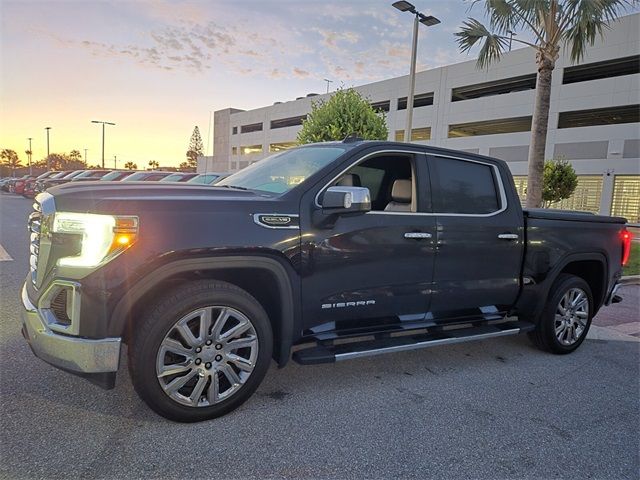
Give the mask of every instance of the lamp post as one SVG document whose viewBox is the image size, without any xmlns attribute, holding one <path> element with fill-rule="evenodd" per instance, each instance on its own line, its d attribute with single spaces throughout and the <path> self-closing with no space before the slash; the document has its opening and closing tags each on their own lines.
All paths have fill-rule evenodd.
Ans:
<svg viewBox="0 0 640 480">
<path fill-rule="evenodd" d="M 440 20 L 433 16 L 429 16 L 417 11 L 414 5 L 407 1 L 401 0 L 394 3 L 391 5 L 402 12 L 409 12 L 414 15 L 414 19 L 412 45 L 409 81 L 409 93 L 407 99 L 407 111 L 406 124 L 404 134 L 404 142 L 410 142 L 411 136 L 413 108 L 415 88 L 416 61 L 417 53 L 418 31 L 419 22 L 428 27 L 439 24 Z"/>
<path fill-rule="evenodd" d="M 28 155 L 29 169 L 29 175 L 32 175 L 32 137 L 28 137 L 29 145 Z"/>
<path fill-rule="evenodd" d="M 117 157 L 118 156 L 114 155 L 114 170 L 117 170 Z"/>
<path fill-rule="evenodd" d="M 50 157 L 49 159 L 50 154 L 50 150 L 49 145 L 50 147 L 49 138 L 49 131 L 50 131 L 52 127 L 45 127 L 47 139 L 47 171 L 49 171 L 51 170 L 50 165 Z"/>
<path fill-rule="evenodd" d="M 512 49 L 512 45 L 513 37 L 517 35 L 516 33 L 510 30 L 506 32 L 509 33 L 510 36 L 509 41 L 509 51 L 513 50 Z"/>
<path fill-rule="evenodd" d="M 110 125 L 114 126 L 116 124 L 115 123 L 104 121 L 97 121 L 93 120 L 92 123 L 101 124 L 102 124 L 102 167 L 104 170 L 105 166 L 105 125 Z"/>
<path fill-rule="evenodd" d="M 327 88 L 326 92 L 328 95 L 329 91 L 329 88 L 331 83 L 333 83 L 333 81 L 329 79 L 324 78 L 326 79 L 323 80 L 327 83 Z"/>
</svg>

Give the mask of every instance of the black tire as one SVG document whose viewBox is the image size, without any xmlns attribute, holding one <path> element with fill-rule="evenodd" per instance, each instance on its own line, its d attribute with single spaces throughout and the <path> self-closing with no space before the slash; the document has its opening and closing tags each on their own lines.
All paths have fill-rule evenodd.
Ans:
<svg viewBox="0 0 640 480">
<path fill-rule="evenodd" d="M 163 298 L 155 303 L 133 328 L 133 338 L 129 346 L 129 370 L 135 390 L 145 403 L 158 414 L 168 419 L 180 422 L 197 422 L 222 416 L 237 408 L 251 396 L 260 384 L 269 367 L 273 348 L 273 338 L 271 326 L 267 314 L 257 300 L 247 292 L 229 283 L 211 280 L 192 281 L 168 292 Z M 229 398 L 209 406 L 188 406 L 180 404 L 164 392 L 156 373 L 156 358 L 162 341 L 178 320 L 196 309 L 213 305 L 230 307 L 244 314 L 251 322 L 258 338 L 258 353 L 253 370 L 239 389 Z"/>
<path fill-rule="evenodd" d="M 576 350 L 583 342 L 587 335 L 591 324 L 594 308 L 592 292 L 587 282 L 581 278 L 570 274 L 560 274 L 553 284 L 550 290 L 548 300 L 535 328 L 537 329 L 527 334 L 535 346 L 543 350 L 556 354 L 567 354 Z M 586 294 L 588 301 L 588 316 L 586 320 L 586 326 L 576 341 L 570 345 L 565 345 L 557 338 L 555 330 L 556 326 L 556 310 L 561 300 L 568 291 L 575 288 L 581 289 Z"/>
</svg>

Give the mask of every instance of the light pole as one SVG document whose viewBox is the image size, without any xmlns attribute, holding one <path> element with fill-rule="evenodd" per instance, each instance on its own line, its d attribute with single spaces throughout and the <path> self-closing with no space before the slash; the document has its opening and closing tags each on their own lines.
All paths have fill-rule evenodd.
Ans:
<svg viewBox="0 0 640 480">
<path fill-rule="evenodd" d="M 441 23 L 440 20 L 433 16 L 428 16 L 423 14 L 416 10 L 415 6 L 407 1 L 401 0 L 394 3 L 391 5 L 402 12 L 409 12 L 414 15 L 414 20 L 412 44 L 409 86 L 409 93 L 407 99 L 407 111 L 406 124 L 404 134 L 404 142 L 410 142 L 411 137 L 413 109 L 415 86 L 416 63 L 419 22 L 426 26 L 432 26 Z"/>
<path fill-rule="evenodd" d="M 45 127 L 47 139 L 47 171 L 49 171 L 51 170 L 50 165 L 50 157 L 49 159 L 50 154 L 50 150 L 49 145 L 50 145 L 49 140 L 49 131 L 50 131 L 52 127 Z"/>
<path fill-rule="evenodd" d="M 116 124 L 115 123 L 104 121 L 97 121 L 93 120 L 92 123 L 101 124 L 102 124 L 102 167 L 104 170 L 105 166 L 105 125 L 110 125 L 114 126 Z"/>
<path fill-rule="evenodd" d="M 509 33 L 510 37 L 509 42 L 509 51 L 513 50 L 512 49 L 512 45 L 513 37 L 516 35 L 518 35 L 514 32 L 509 30 L 509 31 L 506 32 Z"/>
<path fill-rule="evenodd" d="M 28 137 L 29 145 L 28 157 L 29 165 L 29 174 L 32 175 L 32 137 Z"/>
<path fill-rule="evenodd" d="M 329 79 L 324 79 L 324 80 L 327 84 L 327 88 L 326 92 L 328 95 L 329 91 L 329 88 L 331 83 L 333 83 L 333 81 Z"/>
<path fill-rule="evenodd" d="M 84 148 L 84 162 L 86 166 L 87 163 L 87 155 L 88 149 L 86 148 Z"/>
<path fill-rule="evenodd" d="M 117 168 L 117 157 L 118 156 L 114 155 L 114 170 L 118 169 Z"/>
</svg>

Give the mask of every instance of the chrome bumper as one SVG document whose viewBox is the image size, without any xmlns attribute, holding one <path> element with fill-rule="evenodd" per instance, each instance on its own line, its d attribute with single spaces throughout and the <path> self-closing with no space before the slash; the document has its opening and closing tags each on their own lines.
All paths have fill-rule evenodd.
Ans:
<svg viewBox="0 0 640 480">
<path fill-rule="evenodd" d="M 23 307 L 22 311 L 23 333 L 32 350 L 37 357 L 54 366 L 74 373 L 83 374 L 111 372 L 117 372 L 119 365 L 121 338 L 88 339 L 57 334 L 47 327 L 36 307 L 31 302 L 27 294 L 26 286 L 22 286 L 22 299 Z"/>
</svg>

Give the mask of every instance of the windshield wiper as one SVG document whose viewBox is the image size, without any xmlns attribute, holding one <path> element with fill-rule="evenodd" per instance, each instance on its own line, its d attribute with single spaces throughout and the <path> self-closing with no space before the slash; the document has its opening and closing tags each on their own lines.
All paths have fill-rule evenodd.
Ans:
<svg viewBox="0 0 640 480">
<path fill-rule="evenodd" d="M 240 186 L 228 185 L 213 185 L 221 188 L 230 188 L 247 191 L 251 189 L 244 187 Z"/>
</svg>

